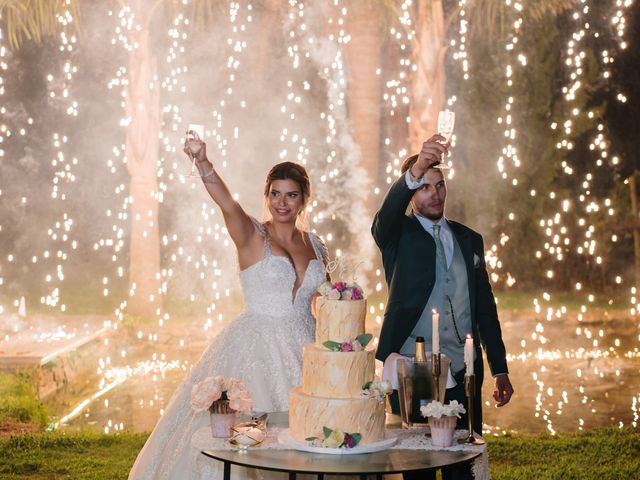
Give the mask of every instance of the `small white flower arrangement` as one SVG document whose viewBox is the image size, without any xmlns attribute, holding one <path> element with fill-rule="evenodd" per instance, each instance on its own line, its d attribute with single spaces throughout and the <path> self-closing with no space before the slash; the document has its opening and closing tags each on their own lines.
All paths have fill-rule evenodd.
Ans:
<svg viewBox="0 0 640 480">
<path fill-rule="evenodd" d="M 461 418 L 461 414 L 465 413 L 466 411 L 463 405 L 455 400 L 452 401 L 445 405 L 440 402 L 433 400 L 428 404 L 420 407 L 420 410 L 423 417 L 441 418 L 442 416 L 455 417 Z"/>
<path fill-rule="evenodd" d="M 192 387 L 190 402 L 193 410 L 200 412 L 208 409 L 213 413 L 231 413 L 239 411 L 249 413 L 252 407 L 252 399 L 250 394 L 244 385 L 240 380 L 233 378 L 226 379 L 222 376 L 211 376 L 196 384 Z"/>
</svg>

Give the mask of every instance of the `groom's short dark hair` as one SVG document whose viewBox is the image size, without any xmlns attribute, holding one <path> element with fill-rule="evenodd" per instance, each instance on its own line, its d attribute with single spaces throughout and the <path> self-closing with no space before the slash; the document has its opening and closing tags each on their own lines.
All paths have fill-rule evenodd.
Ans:
<svg viewBox="0 0 640 480">
<path fill-rule="evenodd" d="M 401 166 L 401 173 L 404 174 L 410 168 L 415 164 L 418 159 L 419 155 L 415 154 L 411 156 L 406 158 L 403 162 Z M 428 168 L 432 168 L 442 162 L 438 161 L 432 163 L 431 163 Z"/>
</svg>

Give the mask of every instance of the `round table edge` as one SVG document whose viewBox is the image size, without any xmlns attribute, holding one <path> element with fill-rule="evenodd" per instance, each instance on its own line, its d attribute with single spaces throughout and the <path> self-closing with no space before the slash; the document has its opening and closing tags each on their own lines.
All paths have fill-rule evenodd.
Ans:
<svg viewBox="0 0 640 480">
<path fill-rule="evenodd" d="M 209 458 L 234 465 L 262 470 L 302 474 L 315 474 L 344 475 L 367 475 L 390 474 L 399 474 L 403 473 L 428 471 L 441 468 L 447 466 L 462 465 L 473 461 L 482 455 L 482 452 L 459 451 L 433 450 L 431 451 L 454 453 L 462 454 L 469 457 L 456 462 L 444 465 L 437 465 L 429 467 L 419 468 L 386 470 L 382 471 L 374 470 L 370 470 L 355 472 L 337 472 L 324 470 L 320 471 L 311 469 L 291 469 L 258 465 L 254 463 L 238 461 L 234 459 L 222 458 L 215 456 L 224 453 L 240 453 L 236 450 L 202 450 L 201 453 Z M 416 452 L 416 449 L 392 449 L 397 452 Z M 363 455 L 368 455 L 371 453 L 364 453 Z M 314 455 L 323 455 L 321 454 L 311 454 Z M 306 452 L 299 452 L 306 454 Z"/>
</svg>

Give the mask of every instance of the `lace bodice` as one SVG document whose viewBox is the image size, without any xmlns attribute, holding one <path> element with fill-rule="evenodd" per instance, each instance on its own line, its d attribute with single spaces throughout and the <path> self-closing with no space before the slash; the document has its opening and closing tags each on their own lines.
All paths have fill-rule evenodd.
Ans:
<svg viewBox="0 0 640 480">
<path fill-rule="evenodd" d="M 254 225 L 264 239 L 264 254 L 261 260 L 240 272 L 240 277 L 245 299 L 245 308 L 247 312 L 280 317 L 302 316 L 306 317 L 310 316 L 310 301 L 319 286 L 325 279 L 326 248 L 315 234 L 309 233 L 308 235 L 313 247 L 316 257 L 309 262 L 303 279 L 295 294 L 293 291 L 296 280 L 296 272 L 289 258 L 273 254 L 267 234 L 263 225 L 254 219 Z"/>
</svg>

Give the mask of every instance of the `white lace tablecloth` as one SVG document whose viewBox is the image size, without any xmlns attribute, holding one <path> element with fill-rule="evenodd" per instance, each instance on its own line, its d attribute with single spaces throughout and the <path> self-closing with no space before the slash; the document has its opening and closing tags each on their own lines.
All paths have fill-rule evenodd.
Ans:
<svg viewBox="0 0 640 480">
<path fill-rule="evenodd" d="M 432 446 L 430 437 L 425 436 L 426 429 L 407 430 L 403 429 L 389 429 L 398 437 L 398 441 L 390 448 L 395 449 L 480 452 L 481 456 L 474 460 L 472 472 L 476 480 L 488 480 L 489 476 L 488 469 L 488 457 L 486 444 L 480 446 L 457 444 L 457 439 L 466 437 L 468 433 L 466 430 L 456 430 L 454 443 L 452 447 L 445 448 Z M 226 439 L 212 438 L 210 427 L 204 427 L 197 430 L 192 437 L 191 444 L 194 455 L 192 477 L 199 478 L 216 478 L 215 474 L 222 471 L 222 463 L 200 454 L 204 450 L 234 450 Z M 288 450 L 289 446 L 278 443 L 277 437 L 284 428 L 280 427 L 269 427 L 267 439 L 258 447 L 253 448 Z M 254 478 L 262 478 L 257 472 Z"/>
</svg>

